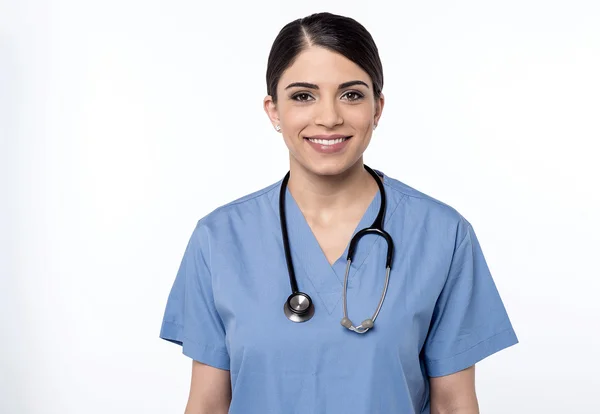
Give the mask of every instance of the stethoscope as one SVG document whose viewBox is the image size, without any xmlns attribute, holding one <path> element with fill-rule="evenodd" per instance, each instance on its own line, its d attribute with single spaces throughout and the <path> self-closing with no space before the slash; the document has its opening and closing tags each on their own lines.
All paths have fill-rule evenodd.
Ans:
<svg viewBox="0 0 600 414">
<path fill-rule="evenodd" d="M 344 315 L 340 323 L 350 330 L 361 334 L 366 332 L 372 327 L 381 309 L 388 287 L 394 248 L 392 238 L 383 228 L 383 224 L 386 206 L 386 196 L 383 184 L 375 171 L 364 164 L 365 169 L 373 176 L 378 185 L 381 197 L 380 209 L 376 218 L 370 227 L 359 230 L 351 240 L 348 251 L 343 290 L 343 311 Z M 366 319 L 357 327 L 353 326 L 353 322 L 348 318 L 347 309 L 347 284 L 350 268 L 358 242 L 365 234 L 374 234 L 384 237 L 387 243 L 386 276 L 383 291 L 376 310 L 371 318 Z M 290 176 L 289 170 L 281 184 L 279 203 L 282 235 L 292 294 L 287 299 L 284 305 L 284 312 L 287 318 L 294 322 L 304 322 L 310 320 L 315 312 L 314 305 L 309 295 L 298 290 L 289 244 L 285 210 L 285 197 L 287 184 Z"/>
</svg>

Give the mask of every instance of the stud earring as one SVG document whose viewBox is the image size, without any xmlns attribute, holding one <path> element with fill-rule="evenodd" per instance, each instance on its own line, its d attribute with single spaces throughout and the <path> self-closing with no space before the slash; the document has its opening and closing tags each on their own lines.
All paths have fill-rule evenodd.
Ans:
<svg viewBox="0 0 600 414">
<path fill-rule="evenodd" d="M 373 129 L 376 129 L 377 128 L 377 124 L 374 124 Z"/>
<path fill-rule="evenodd" d="M 278 133 L 281 129 L 280 125 L 277 125 L 275 128 Z"/>
</svg>

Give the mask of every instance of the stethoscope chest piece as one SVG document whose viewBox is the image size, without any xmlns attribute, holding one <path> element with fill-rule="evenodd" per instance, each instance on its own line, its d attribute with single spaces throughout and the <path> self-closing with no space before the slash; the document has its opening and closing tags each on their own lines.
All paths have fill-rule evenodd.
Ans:
<svg viewBox="0 0 600 414">
<path fill-rule="evenodd" d="M 290 295 L 284 304 L 284 313 L 288 319 L 294 322 L 304 322 L 310 320 L 315 313 L 314 306 L 311 299 L 307 294 L 301 292 L 297 292 Z"/>
</svg>

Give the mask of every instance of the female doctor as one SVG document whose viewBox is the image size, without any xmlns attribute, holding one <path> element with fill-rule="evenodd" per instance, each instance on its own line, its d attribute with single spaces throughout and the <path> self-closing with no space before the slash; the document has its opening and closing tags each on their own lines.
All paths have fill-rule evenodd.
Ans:
<svg viewBox="0 0 600 414">
<path fill-rule="evenodd" d="M 279 182 L 220 207 L 198 221 L 188 244 L 168 298 L 160 337 L 182 346 L 182 352 L 193 360 L 191 387 L 185 413 L 278 414 L 305 413 L 350 414 L 479 413 L 474 383 L 474 363 L 518 342 L 471 225 L 453 208 L 363 163 L 363 156 L 384 109 L 382 64 L 370 33 L 354 19 L 321 12 L 286 24 L 275 40 L 268 59 L 265 112 L 289 149 L 290 169 Z"/>
</svg>

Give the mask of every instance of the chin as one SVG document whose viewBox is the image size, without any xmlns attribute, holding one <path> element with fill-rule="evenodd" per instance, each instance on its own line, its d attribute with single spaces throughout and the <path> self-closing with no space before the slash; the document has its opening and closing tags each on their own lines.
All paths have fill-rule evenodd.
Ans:
<svg viewBox="0 0 600 414">
<path fill-rule="evenodd" d="M 341 175 L 353 166 L 356 162 L 344 161 L 340 160 L 336 162 L 332 160 L 327 162 L 320 161 L 316 161 L 304 166 L 305 169 L 316 175 L 323 176 L 334 176 Z"/>
</svg>

